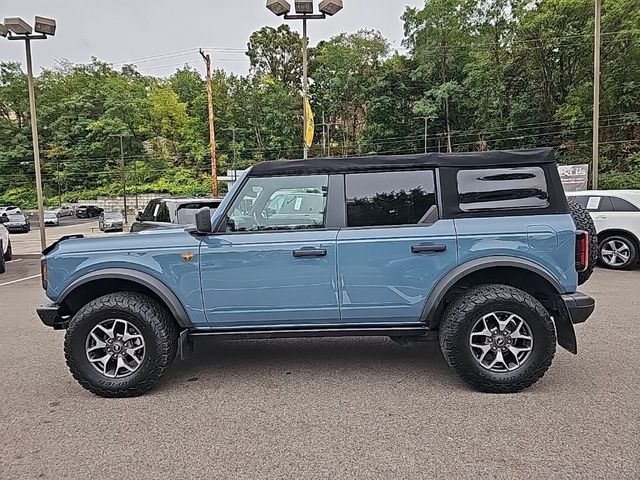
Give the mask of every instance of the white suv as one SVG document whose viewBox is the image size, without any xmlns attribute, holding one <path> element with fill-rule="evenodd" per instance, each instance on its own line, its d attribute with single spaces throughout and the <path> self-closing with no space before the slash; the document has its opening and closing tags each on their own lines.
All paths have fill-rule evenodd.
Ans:
<svg viewBox="0 0 640 480">
<path fill-rule="evenodd" d="M 0 274 L 4 273 L 6 268 L 5 262 L 12 259 L 12 250 L 9 233 L 2 223 L 0 223 Z"/>
<path fill-rule="evenodd" d="M 599 190 L 597 191 L 567 192 L 567 196 L 588 209 L 594 221 L 598 233 L 599 249 L 599 259 L 604 266 L 614 269 L 629 269 L 640 260 L 640 190 Z"/>
</svg>

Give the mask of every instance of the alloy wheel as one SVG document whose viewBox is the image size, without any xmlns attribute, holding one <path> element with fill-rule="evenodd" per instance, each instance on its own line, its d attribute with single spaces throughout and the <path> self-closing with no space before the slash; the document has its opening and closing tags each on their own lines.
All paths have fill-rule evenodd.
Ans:
<svg viewBox="0 0 640 480">
<path fill-rule="evenodd" d="M 139 329 L 130 322 L 122 319 L 109 319 L 101 322 L 93 328 L 87 337 L 85 349 L 87 358 L 94 369 L 104 376 L 111 378 L 121 378 L 129 376 L 138 370 L 142 364 L 145 356 L 145 341 Z"/>
<path fill-rule="evenodd" d="M 530 356 L 533 349 L 533 337 L 531 329 L 525 320 L 519 316 L 510 312 L 497 311 L 488 314 L 477 320 L 472 329 L 469 338 L 471 351 L 474 358 L 482 367 L 490 371 L 498 373 L 511 372 L 521 367 Z"/>
<path fill-rule="evenodd" d="M 617 239 L 613 239 L 604 243 L 601 248 L 601 258 L 608 266 L 620 268 L 629 262 L 631 254 L 631 251 L 628 245 L 624 241 Z"/>
</svg>

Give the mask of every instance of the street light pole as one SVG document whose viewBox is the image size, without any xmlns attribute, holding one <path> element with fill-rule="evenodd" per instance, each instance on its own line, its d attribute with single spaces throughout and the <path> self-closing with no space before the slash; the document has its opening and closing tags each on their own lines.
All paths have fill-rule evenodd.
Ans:
<svg viewBox="0 0 640 480">
<path fill-rule="evenodd" d="M 320 0 L 319 7 L 320 14 L 313 14 L 314 9 L 313 0 L 296 0 L 295 3 L 296 14 L 290 14 L 291 6 L 287 0 L 267 0 L 267 8 L 273 13 L 278 16 L 284 16 L 284 20 L 302 20 L 303 25 L 303 77 L 302 81 L 303 92 L 303 135 L 304 159 L 308 158 L 309 147 L 307 143 L 307 126 L 309 121 L 307 109 L 308 101 L 308 47 L 307 20 L 324 20 L 328 16 L 332 16 L 339 12 L 343 8 L 343 4 L 342 0 Z"/>
<path fill-rule="evenodd" d="M 6 37 L 10 40 L 20 40 L 25 41 L 27 71 L 28 89 L 34 163 L 35 170 L 40 240 L 42 250 L 46 249 L 46 235 L 44 225 L 44 206 L 39 145 L 38 136 L 35 91 L 33 73 L 31 47 L 31 40 L 46 39 L 50 35 L 55 35 L 56 27 L 56 20 L 35 16 L 35 31 L 39 34 L 33 34 L 32 26 L 18 17 L 5 18 L 4 23 L 0 25 L 0 36 Z"/>
<path fill-rule="evenodd" d="M 306 134 L 308 122 L 307 108 L 308 96 L 308 48 L 307 25 L 307 19 L 305 15 L 302 21 L 303 23 L 303 120 L 304 124 L 303 133 L 303 145 L 304 147 L 303 158 L 307 160 L 309 148 L 306 139 Z"/>
<path fill-rule="evenodd" d="M 44 207 L 41 171 L 41 167 L 39 146 L 35 95 L 30 38 L 25 38 L 28 85 L 29 100 L 31 124 L 34 161 L 36 180 L 36 185 L 39 225 L 40 242 L 43 251 L 46 247 L 46 236 L 44 224 Z"/>
<path fill-rule="evenodd" d="M 599 174 L 599 123 L 600 101 L 600 59 L 601 37 L 601 0 L 595 0 L 595 20 L 594 43 L 594 86 L 593 95 L 594 99 L 593 110 L 593 150 L 592 173 L 592 189 L 598 190 Z"/>
</svg>

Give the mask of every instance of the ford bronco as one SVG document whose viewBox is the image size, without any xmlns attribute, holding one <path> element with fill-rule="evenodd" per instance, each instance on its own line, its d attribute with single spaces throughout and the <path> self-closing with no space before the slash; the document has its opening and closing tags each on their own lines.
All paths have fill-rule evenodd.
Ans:
<svg viewBox="0 0 640 480">
<path fill-rule="evenodd" d="M 68 367 L 81 385 L 99 396 L 120 397 L 140 395 L 154 386 L 177 355 L 182 357 L 197 337 L 229 339 L 348 336 L 387 336 L 401 343 L 438 340 L 447 363 L 471 386 L 484 392 L 517 392 L 534 384 L 550 366 L 558 344 L 573 353 L 578 352 L 574 325 L 585 321 L 594 309 L 594 300 L 576 290 L 591 272 L 593 222 L 579 205 L 573 213 L 563 190 L 551 149 L 261 162 L 246 172 L 213 214 L 206 208 L 196 214 L 196 226 L 131 234 L 112 238 L 64 238 L 44 250 L 41 281 L 51 303 L 36 310 L 45 326 L 66 330 L 64 349 Z"/>
</svg>

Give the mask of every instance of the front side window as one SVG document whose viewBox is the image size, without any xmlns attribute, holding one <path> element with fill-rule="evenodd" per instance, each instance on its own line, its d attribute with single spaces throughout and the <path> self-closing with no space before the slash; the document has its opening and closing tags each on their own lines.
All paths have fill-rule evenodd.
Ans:
<svg viewBox="0 0 640 480">
<path fill-rule="evenodd" d="M 227 215 L 227 231 L 242 232 L 315 229 L 326 227 L 326 210 L 328 187 L 328 176 L 324 175 L 311 175 L 313 176 L 249 178 L 231 206 Z"/>
<path fill-rule="evenodd" d="M 407 172 L 389 172 L 354 174 L 346 175 L 347 222 L 349 227 L 408 225 L 421 223 L 424 218 L 436 204 L 434 175 L 432 171 L 411 171 Z"/>
<path fill-rule="evenodd" d="M 460 210 L 467 212 L 512 209 L 532 209 L 545 208 L 549 206 L 549 198 L 546 179 L 544 172 L 541 167 L 518 167 L 514 168 L 505 168 L 460 170 L 457 175 Z"/>
</svg>

